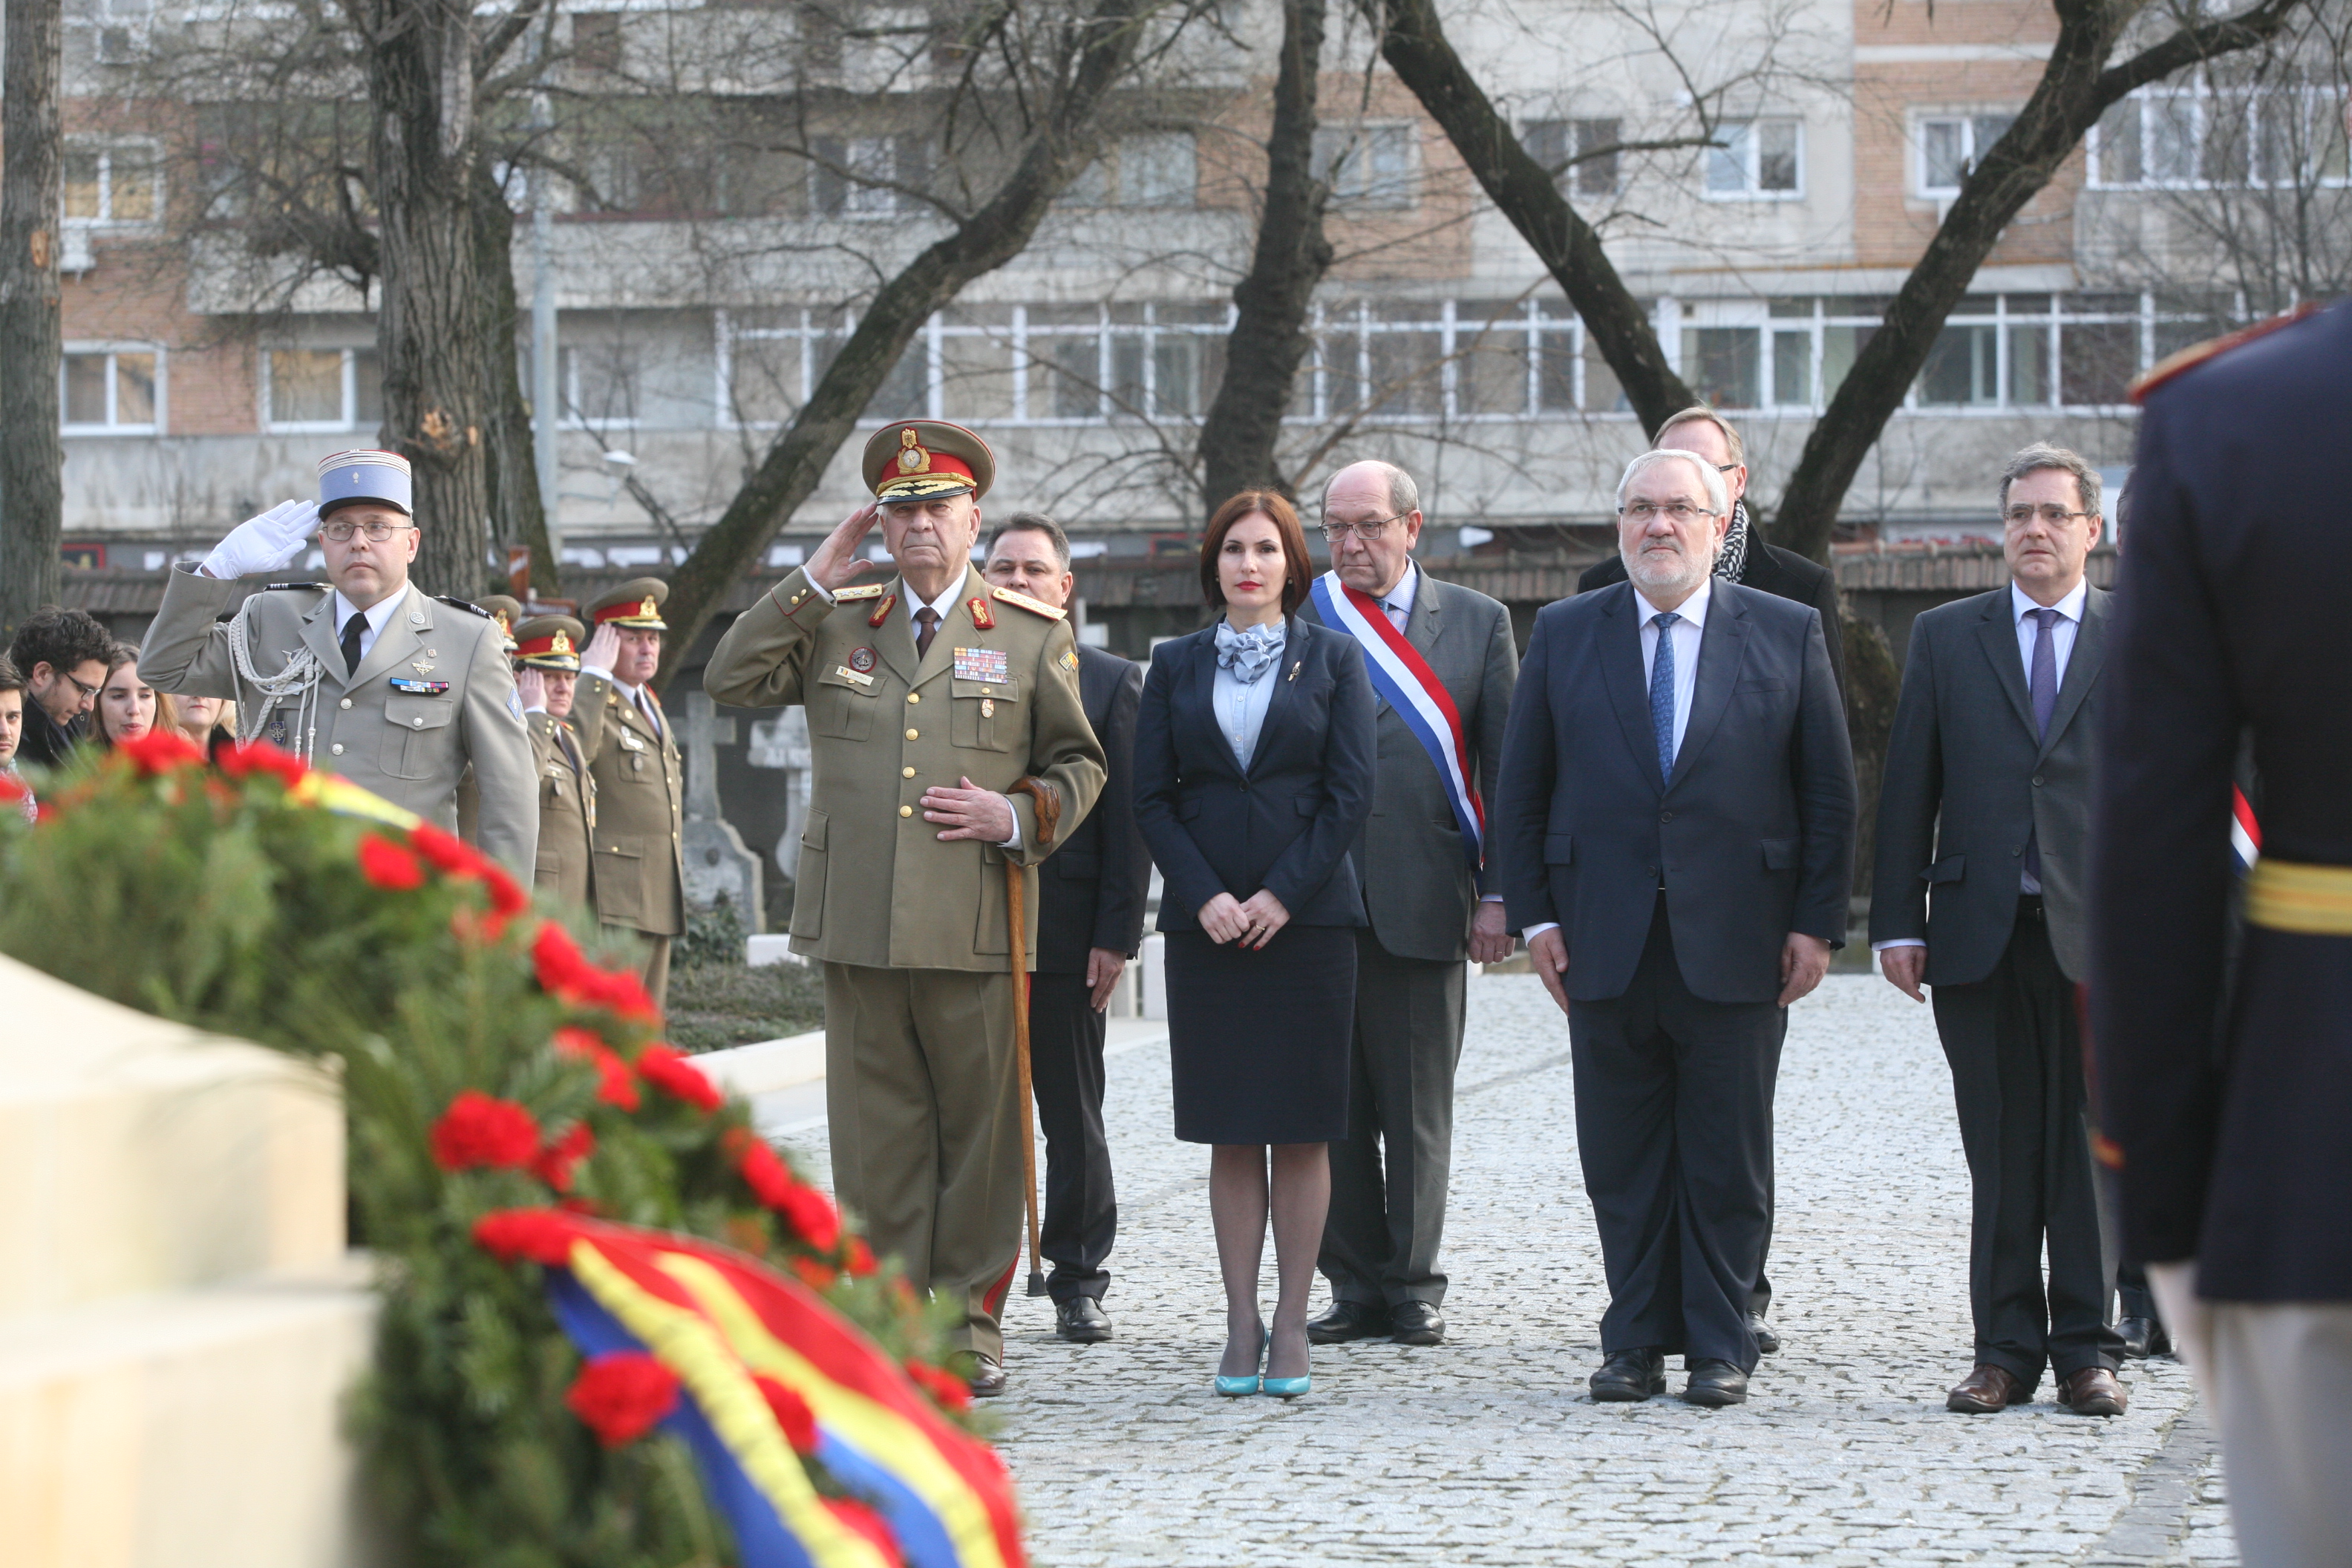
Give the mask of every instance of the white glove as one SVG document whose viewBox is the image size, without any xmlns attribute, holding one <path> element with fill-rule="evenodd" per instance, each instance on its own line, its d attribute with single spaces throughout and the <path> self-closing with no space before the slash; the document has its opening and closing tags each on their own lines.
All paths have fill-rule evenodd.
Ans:
<svg viewBox="0 0 2352 1568">
<path fill-rule="evenodd" d="M 200 568 L 205 575 L 226 580 L 282 571 L 302 552 L 304 542 L 319 527 L 318 508 L 314 501 L 287 500 L 235 528 L 208 555 Z"/>
</svg>

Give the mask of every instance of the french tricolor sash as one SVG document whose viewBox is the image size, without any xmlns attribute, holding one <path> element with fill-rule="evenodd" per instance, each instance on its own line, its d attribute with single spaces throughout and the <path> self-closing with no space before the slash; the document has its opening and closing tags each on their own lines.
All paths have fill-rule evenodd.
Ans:
<svg viewBox="0 0 2352 1568">
<path fill-rule="evenodd" d="M 2260 854 L 2260 827 L 2250 803 L 2242 789 L 2233 784 L 2231 791 L 2231 840 L 2234 867 L 2240 877 L 2248 874 L 2258 860 Z"/>
<path fill-rule="evenodd" d="M 1484 811 L 1480 796 L 1471 783 L 1471 769 L 1458 711 L 1450 695 L 1422 656 L 1394 626 L 1377 600 L 1346 585 L 1333 571 L 1315 580 L 1312 596 L 1324 624 L 1354 637 L 1362 649 L 1371 683 L 1428 753 L 1444 784 L 1458 824 L 1466 860 L 1474 875 L 1483 867 Z"/>
</svg>

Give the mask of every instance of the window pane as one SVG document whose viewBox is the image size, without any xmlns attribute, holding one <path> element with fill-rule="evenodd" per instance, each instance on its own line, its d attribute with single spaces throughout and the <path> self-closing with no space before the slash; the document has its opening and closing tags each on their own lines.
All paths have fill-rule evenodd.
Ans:
<svg viewBox="0 0 2352 1568">
<path fill-rule="evenodd" d="M 2168 93 L 2148 98 L 2143 104 L 2144 163 L 2147 180 L 2157 183 L 2187 183 L 2198 178 L 2197 156 L 2196 110 L 2193 99 L 2184 94 Z"/>
<path fill-rule="evenodd" d="M 1506 316 L 1490 323 L 1465 322 L 1456 327 L 1456 407 L 1460 414 L 1514 414 L 1526 412 L 1528 374 L 1525 322 Z"/>
<path fill-rule="evenodd" d="M 1042 355 L 1052 370 L 1052 416 L 1059 418 L 1098 418 L 1101 415 L 1099 386 L 1099 339 L 1092 333 L 1083 336 L 1057 336 L 1046 339 Z M 1033 339 L 1033 353 L 1040 352 Z"/>
<path fill-rule="evenodd" d="M 1748 172 L 1751 131 L 1746 124 L 1727 124 L 1718 128 L 1717 140 L 1707 153 L 1706 188 L 1710 193 L 1735 194 L 1748 189 Z"/>
<path fill-rule="evenodd" d="M 155 417 L 155 356 L 152 353 L 122 353 L 115 356 L 117 395 L 115 422 L 119 425 L 152 425 Z"/>
<path fill-rule="evenodd" d="M 159 216 L 156 172 L 151 155 L 143 150 L 116 150 L 110 158 L 109 217 L 116 222 L 152 222 Z"/>
<path fill-rule="evenodd" d="M 1187 133 L 1131 137 L 1121 142 L 1119 152 L 1119 198 L 1122 205 L 1147 207 L 1189 207 L 1193 205 L 1197 184 L 1196 156 L 1193 138 Z"/>
<path fill-rule="evenodd" d="M 1114 417 L 1139 417 L 1146 412 L 1147 402 L 1143 371 L 1144 367 L 1146 338 L 1140 331 L 1114 331 L 1111 336 L 1111 377 L 1112 414 Z"/>
<path fill-rule="evenodd" d="M 1797 318 L 1810 320 L 1815 315 L 1815 300 L 1810 297 L 1772 298 L 1769 302 L 1769 314 L 1775 318 Z"/>
<path fill-rule="evenodd" d="M 1990 326 L 1948 326 L 1939 333 L 1929 353 L 1918 384 L 1919 402 L 1928 406 L 1962 406 L 1991 405 L 1997 401 L 1997 329 Z"/>
<path fill-rule="evenodd" d="M 1587 412 L 1626 412 L 1631 405 L 1613 370 L 1608 363 L 1596 342 L 1587 336 L 1583 366 L 1585 390 L 1584 407 Z"/>
<path fill-rule="evenodd" d="M 1922 189 L 1931 192 L 1958 190 L 1962 179 L 1966 159 L 1964 122 L 1955 120 L 1939 120 L 1924 121 L 1921 128 L 1922 168 Z"/>
<path fill-rule="evenodd" d="M 1163 331 L 1157 337 L 1154 350 L 1155 406 L 1160 416 L 1198 416 L 1205 412 L 1208 398 L 1222 378 L 1225 343 L 1223 333 Z M 1307 382 L 1310 374 L 1302 369 L 1298 381 Z"/>
<path fill-rule="evenodd" d="M 1999 113 L 1973 116 L 1971 127 L 1972 132 L 1971 164 L 1980 163 L 1992 147 L 2009 130 L 2015 119 L 2014 114 Z"/>
<path fill-rule="evenodd" d="M 929 405 L 928 334 L 919 331 L 866 405 L 866 417 L 887 420 L 928 417 Z"/>
<path fill-rule="evenodd" d="M 1808 331 L 1782 331 L 1773 333 L 1774 358 L 1773 362 L 1774 404 L 1782 406 L 1801 407 L 1811 405 L 1811 333 Z"/>
<path fill-rule="evenodd" d="M 107 421 L 106 396 L 107 354 L 68 354 L 63 357 L 63 422 L 69 425 L 104 425 Z"/>
<path fill-rule="evenodd" d="M 1822 350 L 1821 370 L 1822 397 L 1824 404 L 1835 395 L 1864 346 L 1876 332 L 1876 326 L 1826 326 L 1822 332 Z"/>
<path fill-rule="evenodd" d="M 342 353 L 338 350 L 316 351 L 273 351 L 269 355 L 269 419 L 275 423 L 341 423 L 345 417 L 342 395 Z"/>
<path fill-rule="evenodd" d="M 101 216 L 99 154 L 93 152 L 69 152 L 63 157 L 63 212 L 66 218 L 96 220 Z"/>
<path fill-rule="evenodd" d="M 1575 167 L 1574 186 L 1578 195 L 1607 196 L 1619 189 L 1621 154 L 1612 150 L 1622 140 L 1621 121 L 1615 119 L 1578 120 L 1574 125 L 1576 152 L 1579 161 Z"/>
<path fill-rule="evenodd" d="M 2010 327 L 2009 331 L 2009 404 L 2020 406 L 2044 406 L 2050 403 L 2049 327 L 2040 325 Z"/>
<path fill-rule="evenodd" d="M 383 423 L 383 375 L 379 353 L 372 348 L 353 352 L 354 424 L 363 430 L 373 430 Z"/>
<path fill-rule="evenodd" d="M 1759 331 L 1744 328 L 1685 328 L 1685 375 L 1696 395 L 1715 407 L 1746 408 L 1759 405 Z"/>
<path fill-rule="evenodd" d="M 1390 417 L 1433 416 L 1440 412 L 1442 405 L 1442 336 L 1439 332 L 1418 331 L 1382 331 L 1370 335 L 1371 402 Z"/>
<path fill-rule="evenodd" d="M 2112 405 L 2124 404 L 2126 385 L 2138 371 L 2138 333 L 2136 322 L 2066 322 L 2061 337 L 2061 391 L 2063 403 L 2070 405 Z"/>
<path fill-rule="evenodd" d="M 1566 328 L 1547 328 L 1538 335 L 1537 394 L 1540 412 L 1560 412 L 1575 410 L 1579 406 L 1575 394 L 1575 356 L 1578 346 L 1574 333 Z"/>
<path fill-rule="evenodd" d="M 944 335 L 941 345 L 942 411 L 949 419 L 986 419 L 1009 417 L 1013 411 L 1013 363 L 1010 333 L 1002 331 L 981 335 Z"/>
<path fill-rule="evenodd" d="M 1758 189 L 1768 192 L 1795 192 L 1800 186 L 1799 153 L 1800 126 L 1796 121 L 1768 121 L 1758 126 Z"/>
<path fill-rule="evenodd" d="M 780 423 L 791 417 L 801 403 L 802 346 L 799 336 L 738 335 L 730 342 L 729 415 L 736 421 L 750 424 Z"/>
<path fill-rule="evenodd" d="M 2237 185 L 2244 184 L 2249 171 L 2250 153 L 2247 137 L 2250 102 L 2246 94 L 2216 95 L 2208 98 L 2203 104 L 2201 148 L 2199 168 L 2201 176 L 2217 184 Z"/>
<path fill-rule="evenodd" d="M 2108 185 L 2136 185 L 2142 180 L 2140 100 L 2129 98 L 2109 109 L 2097 126 L 2098 143 L 2095 181 Z"/>
</svg>

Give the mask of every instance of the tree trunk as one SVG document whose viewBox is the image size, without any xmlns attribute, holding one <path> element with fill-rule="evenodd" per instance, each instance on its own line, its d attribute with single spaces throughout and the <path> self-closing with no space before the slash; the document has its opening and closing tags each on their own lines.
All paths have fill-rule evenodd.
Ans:
<svg viewBox="0 0 2352 1568">
<path fill-rule="evenodd" d="M 520 319 L 513 280 L 512 243 L 517 220 L 496 180 L 478 159 L 475 171 L 476 257 L 490 416 L 485 426 L 488 452 L 486 480 L 491 541 L 500 549 L 517 544 L 530 550 L 530 585 L 539 595 L 551 598 L 560 592 L 559 568 L 547 530 L 547 516 L 539 481 L 533 415 L 520 376 L 518 334 Z"/>
<path fill-rule="evenodd" d="M 1447 40 L 1433 0 L 1362 0 L 1382 31 L 1382 58 L 1441 127 L 1480 185 L 1563 289 L 1647 431 L 1698 401 L 1667 361 L 1652 324 L 1616 271 L 1596 232 L 1570 207 L 1552 176 L 1526 150 Z"/>
<path fill-rule="evenodd" d="M 484 311 L 478 299 L 473 172 L 477 143 L 473 110 L 474 26 L 470 8 L 426 0 L 382 0 L 367 8 L 369 90 L 374 121 L 373 160 L 383 268 L 377 338 L 384 378 L 384 444 L 408 458 L 414 467 L 416 515 L 423 531 L 415 577 L 426 592 L 474 598 L 492 578 L 485 426 L 489 416 Z"/>
<path fill-rule="evenodd" d="M 1087 140 L 1108 93 L 1127 75 L 1147 21 L 1157 14 L 1152 0 L 1101 0 L 1084 25 L 1071 31 L 1083 41 L 1067 84 L 1050 95 L 1047 117 L 997 193 L 948 236 L 926 248 L 879 289 L 809 398 L 672 578 L 659 681 L 664 689 L 732 584 L 752 569 L 768 544 L 820 481 L 824 468 L 919 329 L 970 281 L 1003 265 L 1023 251 L 1056 195 L 1084 165 Z"/>
<path fill-rule="evenodd" d="M 58 250 L 62 207 L 60 100 L 62 23 L 60 0 L 5 0 L 5 85 L 0 85 L 0 640 L 39 606 L 58 601 L 61 588 L 62 447 L 60 436 L 61 322 Z"/>
<path fill-rule="evenodd" d="M 1320 51 L 1325 24 L 1325 0 L 1284 0 L 1284 32 L 1276 86 L 1263 210 L 1251 268 L 1233 290 L 1238 314 L 1228 341 L 1224 374 L 1202 424 L 1199 441 L 1204 519 L 1227 499 L 1245 489 L 1266 486 L 1289 496 L 1292 485 L 1276 466 L 1276 447 L 1297 370 L 1310 344 L 1305 323 L 1313 296 L 1334 258 L 1323 226 L 1329 185 L 1316 176 L 1313 161 Z"/>
</svg>

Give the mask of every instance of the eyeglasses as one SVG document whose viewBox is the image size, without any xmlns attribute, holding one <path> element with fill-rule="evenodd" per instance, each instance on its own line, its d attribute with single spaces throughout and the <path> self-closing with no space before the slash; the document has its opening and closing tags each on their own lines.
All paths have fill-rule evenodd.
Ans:
<svg viewBox="0 0 2352 1568">
<path fill-rule="evenodd" d="M 1353 522 L 1334 520 L 1328 517 L 1322 522 L 1321 532 L 1328 542 L 1336 543 L 1348 538 L 1352 532 L 1355 537 L 1368 542 L 1380 540 L 1389 523 L 1400 521 L 1406 514 L 1396 514 L 1389 517 Z"/>
<path fill-rule="evenodd" d="M 2029 525 L 2037 518 L 2049 527 L 2057 528 L 2076 518 L 2086 518 L 2096 515 L 2086 510 L 2068 510 L 2054 503 L 2045 503 L 2038 508 L 2022 504 L 2011 507 L 2002 513 L 2003 521 L 2010 529 L 2021 529 Z"/>
<path fill-rule="evenodd" d="M 85 700 L 95 700 L 100 692 L 101 687 L 83 682 L 69 672 L 63 672 L 66 678 L 79 691 Z"/>
<path fill-rule="evenodd" d="M 1619 517 L 1634 522 L 1645 524 L 1663 512 L 1671 522 L 1678 526 L 1688 524 L 1697 519 L 1713 517 L 1717 514 L 1685 501 L 1676 501 L 1662 507 L 1648 501 L 1637 501 L 1619 508 Z"/>
<path fill-rule="evenodd" d="M 415 525 L 397 525 L 375 521 L 361 524 L 346 521 L 334 521 L 321 525 L 320 537 L 338 543 L 350 542 L 356 532 L 363 535 L 368 542 L 373 543 L 385 543 L 395 532 L 407 531 Z"/>
</svg>

